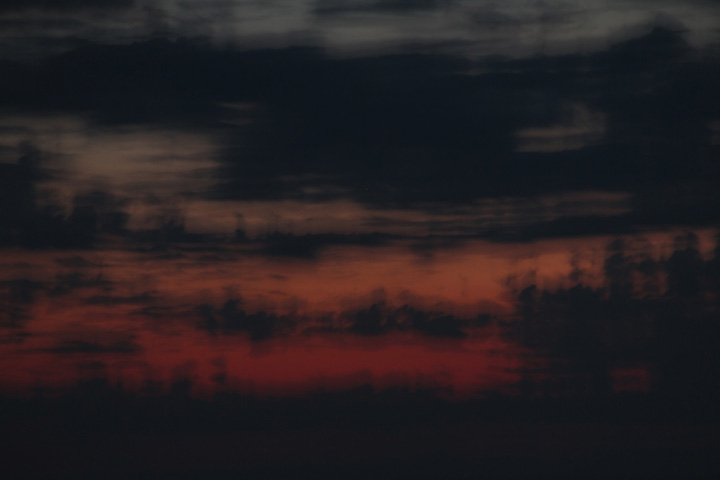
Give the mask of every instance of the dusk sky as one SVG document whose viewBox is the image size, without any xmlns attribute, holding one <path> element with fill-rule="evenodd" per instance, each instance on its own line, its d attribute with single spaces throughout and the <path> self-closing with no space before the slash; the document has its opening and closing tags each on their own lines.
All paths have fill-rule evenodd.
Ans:
<svg viewBox="0 0 720 480">
<path fill-rule="evenodd" d="M 710 414 L 707 406 L 720 399 L 718 347 L 720 300 L 720 2 L 713 0 L 537 0 L 0 0 L 0 397 L 11 399 L 73 397 L 90 383 L 132 398 L 186 397 L 211 403 L 221 394 L 269 401 L 312 398 L 318 394 L 401 391 L 465 405 L 491 398 L 552 401 L 646 398 Z"/>
</svg>

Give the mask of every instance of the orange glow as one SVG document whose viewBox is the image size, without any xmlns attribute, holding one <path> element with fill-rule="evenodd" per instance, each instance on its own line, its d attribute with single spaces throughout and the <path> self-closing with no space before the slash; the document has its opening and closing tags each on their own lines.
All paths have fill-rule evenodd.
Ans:
<svg viewBox="0 0 720 480">
<path fill-rule="evenodd" d="M 404 241 L 381 247 L 328 247 L 314 260 L 272 258 L 248 251 L 247 245 L 223 244 L 216 254 L 178 250 L 165 256 L 126 250 L 14 252 L 12 261 L 4 263 L 4 280 L 25 279 L 35 284 L 32 302 L 12 304 L 25 317 L 21 336 L 14 330 L 3 330 L 0 360 L 13 367 L 0 369 L 0 389 L 25 391 L 35 387 L 65 387 L 89 376 L 104 376 L 126 388 L 141 389 L 144 382 L 157 382 L 165 387 L 181 376 L 192 378 L 197 394 L 225 388 L 247 390 L 258 394 L 297 393 L 320 388 L 333 389 L 369 384 L 380 389 L 396 383 L 411 387 L 450 387 L 461 397 L 485 390 L 509 388 L 519 380 L 516 373 L 526 360 L 518 347 L 501 340 L 495 325 L 469 328 L 470 337 L 460 340 L 445 340 L 404 332 L 365 338 L 347 333 L 305 335 L 303 331 L 325 315 L 335 319 L 377 303 L 394 309 L 406 304 L 426 311 L 468 319 L 487 313 L 502 321 L 512 316 L 515 306 L 507 291 L 535 282 L 541 289 L 563 286 L 573 268 L 581 268 L 584 285 L 602 285 L 602 267 L 608 238 L 592 238 L 540 241 L 527 244 L 495 244 L 472 240 L 452 248 L 419 254 Z M 245 312 L 262 311 L 289 316 L 302 324 L 289 336 L 251 343 L 243 333 L 214 335 L 199 328 L 201 304 L 208 304 L 217 312 L 228 299 L 240 298 Z M 648 383 L 642 372 L 616 372 L 616 390 L 632 389 Z M 670 233 L 648 237 L 658 257 L 669 252 Z M 709 234 L 702 237 L 705 246 L 711 245 Z"/>
</svg>

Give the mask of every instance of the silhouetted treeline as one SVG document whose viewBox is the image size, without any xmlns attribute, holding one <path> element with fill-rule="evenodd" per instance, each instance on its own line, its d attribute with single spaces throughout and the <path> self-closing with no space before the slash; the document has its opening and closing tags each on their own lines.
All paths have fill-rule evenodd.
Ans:
<svg viewBox="0 0 720 480">
<path fill-rule="evenodd" d="M 179 379 L 165 395 L 141 395 L 111 387 L 104 378 L 82 382 L 59 397 L 39 394 L 33 399 L 0 399 L 0 436 L 7 459 L 3 467 L 17 478 L 346 478 L 519 478 L 688 478 L 709 478 L 720 470 L 720 464 L 713 454 L 719 434 L 717 427 L 719 418 L 677 412 L 657 397 L 634 394 L 604 399 L 496 397 L 464 401 L 450 401 L 437 391 L 398 388 L 376 391 L 367 386 L 341 392 L 328 392 L 303 397 L 262 398 L 234 393 L 219 393 L 205 400 L 190 395 L 191 381 Z"/>
<path fill-rule="evenodd" d="M 441 425 L 550 422 L 557 423 L 662 424 L 716 423 L 720 421 L 718 410 L 678 409 L 675 403 L 662 396 L 644 393 L 624 393 L 605 398 L 593 397 L 524 397 L 516 395 L 495 395 L 463 400 L 451 399 L 444 390 L 401 387 L 393 387 L 378 391 L 367 385 L 343 391 L 327 391 L 301 396 L 263 397 L 227 391 L 202 398 L 191 394 L 192 382 L 188 379 L 177 380 L 167 394 L 140 394 L 110 386 L 105 378 L 82 381 L 75 387 L 58 394 L 36 394 L 33 398 L 0 397 L 0 421 L 8 433 L 34 425 L 45 433 L 73 436 L 95 433 L 111 434 L 176 433 L 212 433 L 304 428 L 378 428 L 427 427 Z"/>
<path fill-rule="evenodd" d="M 604 265 L 605 285 L 596 289 L 578 282 L 574 286 L 552 290 L 529 285 L 517 293 L 518 316 L 513 335 L 520 343 L 544 353 L 550 360 L 550 365 L 544 373 L 548 375 L 567 375 L 585 379 L 588 393 L 597 396 L 610 395 L 612 387 L 611 369 L 643 367 L 649 370 L 651 391 L 680 403 L 711 411 L 720 396 L 720 357 L 716 351 L 720 335 L 720 247 L 716 247 L 712 258 L 703 258 L 699 250 L 698 236 L 691 233 L 676 238 L 672 254 L 658 260 L 646 252 L 629 253 L 626 245 L 618 239 L 609 245 Z"/>
</svg>

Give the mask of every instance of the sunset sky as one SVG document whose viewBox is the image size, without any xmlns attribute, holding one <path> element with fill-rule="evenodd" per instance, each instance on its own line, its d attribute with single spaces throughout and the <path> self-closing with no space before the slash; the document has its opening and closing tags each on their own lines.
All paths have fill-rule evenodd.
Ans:
<svg viewBox="0 0 720 480">
<path fill-rule="evenodd" d="M 182 384 L 192 398 L 211 399 L 221 392 L 265 398 L 300 398 L 322 392 L 409 390 L 456 402 L 490 398 L 601 398 L 634 394 L 673 398 L 718 398 L 720 365 L 712 353 L 720 337 L 720 2 L 712 0 L 477 1 L 473 0 L 1 0 L 0 5 L 0 395 L 8 398 L 61 397 L 92 380 L 137 396 L 170 395 Z"/>
</svg>

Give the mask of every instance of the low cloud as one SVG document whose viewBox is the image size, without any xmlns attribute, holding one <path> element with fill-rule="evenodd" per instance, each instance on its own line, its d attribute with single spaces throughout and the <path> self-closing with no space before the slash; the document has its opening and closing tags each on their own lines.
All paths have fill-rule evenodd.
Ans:
<svg viewBox="0 0 720 480">
<path fill-rule="evenodd" d="M 342 15 L 357 13 L 381 13 L 404 14 L 416 12 L 424 12 L 451 7 L 455 2 L 455 0 L 336 0 L 317 0 L 313 12 L 317 15 L 323 16 Z"/>
<path fill-rule="evenodd" d="M 127 8 L 135 5 L 135 0 L 0 0 L 0 11 L 29 10 L 70 11 L 88 9 L 108 9 Z"/>
<path fill-rule="evenodd" d="M 0 281 L 0 328 L 5 328 L 18 329 L 24 326 L 27 321 L 31 318 L 29 310 L 36 298 L 37 293 L 45 289 L 46 285 L 44 283 L 22 278 L 16 279 Z"/>
<path fill-rule="evenodd" d="M 124 354 L 132 354 L 142 351 L 142 347 L 131 339 L 112 342 L 98 342 L 82 340 L 69 340 L 60 341 L 59 343 L 42 351 L 55 354 L 113 354 L 117 353 Z"/>
<path fill-rule="evenodd" d="M 44 164 L 47 153 L 31 143 L 22 143 L 20 149 L 20 156 L 16 163 L 0 163 L 0 170 L 3 174 L 0 178 L 0 246 L 18 246 L 28 248 L 90 248 L 96 243 L 98 234 L 116 234 L 124 232 L 129 215 L 123 210 L 125 202 L 104 191 L 93 191 L 76 195 L 74 199 L 71 214 L 66 216 L 64 208 L 52 199 L 42 198 L 46 194 L 41 187 L 51 174 Z"/>
<path fill-rule="evenodd" d="M 319 317 L 286 315 L 279 315 L 262 311 L 250 312 L 246 311 L 240 298 L 226 301 L 220 309 L 206 303 L 197 308 L 197 313 L 200 317 L 197 327 L 213 334 L 246 333 L 251 341 L 262 341 L 278 336 L 328 334 L 353 334 L 367 336 L 377 336 L 395 332 L 417 332 L 429 337 L 455 339 L 467 338 L 469 330 L 485 326 L 491 321 L 489 315 L 480 315 L 474 318 L 463 318 L 453 315 L 435 311 L 428 311 L 408 305 L 393 307 L 384 302 L 374 303 L 366 308 L 355 309 Z"/>
<path fill-rule="evenodd" d="M 160 298 L 153 292 L 145 292 L 141 294 L 129 296 L 121 296 L 103 295 L 93 296 L 86 299 L 85 302 L 90 305 L 105 305 L 109 306 L 120 305 L 149 304 L 157 301 Z"/>
<path fill-rule="evenodd" d="M 270 256 L 303 258 L 308 259 L 315 259 L 320 251 L 325 247 L 332 246 L 358 246 L 373 247 L 386 245 L 392 236 L 377 234 L 317 234 L 295 235 L 289 233 L 273 232 L 256 238 L 252 243 L 259 244 L 261 254 Z"/>
<path fill-rule="evenodd" d="M 162 125 L 204 138 L 194 143 L 197 155 L 214 159 L 203 167 L 203 182 L 192 181 L 200 174 L 191 169 L 172 186 L 186 198 L 231 202 L 330 201 L 352 202 L 372 209 L 431 210 L 439 205 L 459 206 L 488 199 L 526 198 L 530 200 L 575 191 L 622 192 L 635 198 L 634 213 L 608 222 L 613 233 L 663 223 L 710 225 L 718 218 L 714 185 L 719 174 L 712 159 L 717 150 L 709 127 L 717 118 L 720 107 L 714 86 L 720 78 L 717 61 L 693 49 L 681 32 L 668 28 L 657 28 L 597 52 L 529 58 L 492 57 L 475 60 L 446 54 L 411 54 L 337 58 L 316 47 L 242 51 L 220 49 L 200 40 L 161 40 L 125 45 L 88 45 L 34 66 L 11 69 L 2 90 L 10 106 L 86 113 L 97 126 Z M 4 164 L 13 180 L 13 197 L 29 214 L 34 228 L 19 227 L 18 213 L 7 214 L 4 236 L 21 243 L 91 246 L 99 232 L 119 232 L 128 227 L 127 206 L 91 201 L 92 191 L 79 194 L 74 205 L 73 227 L 55 210 L 42 210 L 27 199 L 37 192 L 34 167 Z M 314 245 L 298 247 L 297 256 L 314 256 Z M 283 241 L 269 249 L 281 253 L 296 248 Z M 656 194 L 674 186 L 684 189 L 680 196 Z M 35 88 L 42 78 L 50 78 L 51 90 Z M 189 233 L 166 229 L 168 233 L 188 241 Z M 551 236 L 565 225 L 546 225 Z M 591 224 L 593 218 L 579 218 L 577 224 Z M 157 66 L 148 71 L 143 62 Z M 315 242 L 308 238 L 294 244 Z"/>
</svg>

